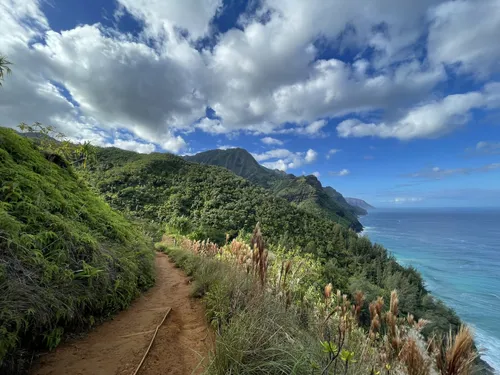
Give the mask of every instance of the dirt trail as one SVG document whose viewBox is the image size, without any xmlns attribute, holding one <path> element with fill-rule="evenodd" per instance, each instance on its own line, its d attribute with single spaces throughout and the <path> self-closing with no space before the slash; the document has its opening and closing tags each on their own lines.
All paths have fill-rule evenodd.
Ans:
<svg viewBox="0 0 500 375">
<path fill-rule="evenodd" d="M 164 316 L 168 307 L 172 309 L 159 331 L 147 358 L 138 375 L 153 374 L 179 375 L 200 374 L 206 362 L 206 356 L 212 344 L 212 336 L 209 332 L 201 303 L 189 297 L 190 287 L 184 274 L 171 263 L 166 255 L 158 253 L 155 260 L 157 274 L 156 285 L 132 304 L 129 309 L 118 314 L 114 319 L 99 326 L 84 338 L 63 344 L 53 352 L 41 357 L 31 374 L 42 375 L 57 375 L 61 374 L 82 375 L 111 375 L 115 374 L 132 375 L 138 365 L 152 338 L 153 332 L 131 335 L 146 331 L 154 331 Z"/>
</svg>

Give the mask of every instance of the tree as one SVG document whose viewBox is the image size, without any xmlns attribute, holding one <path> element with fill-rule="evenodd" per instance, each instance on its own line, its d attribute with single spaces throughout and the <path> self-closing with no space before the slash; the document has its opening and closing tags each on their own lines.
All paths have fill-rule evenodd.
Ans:
<svg viewBox="0 0 500 375">
<path fill-rule="evenodd" d="M 10 74 L 11 72 L 11 70 L 9 66 L 13 64 L 4 57 L 5 56 L 0 55 L 0 86 L 2 86 L 2 81 L 3 81 L 6 74 Z"/>
</svg>

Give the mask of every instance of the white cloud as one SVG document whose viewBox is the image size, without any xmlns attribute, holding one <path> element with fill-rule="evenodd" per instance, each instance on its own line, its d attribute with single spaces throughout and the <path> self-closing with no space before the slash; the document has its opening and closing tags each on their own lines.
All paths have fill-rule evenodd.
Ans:
<svg viewBox="0 0 500 375">
<path fill-rule="evenodd" d="M 195 126 L 200 129 L 207 133 L 214 134 L 224 134 L 228 132 L 220 120 L 216 119 L 210 119 L 206 117 L 205 117 L 199 121 Z"/>
<path fill-rule="evenodd" d="M 486 77 L 489 73 L 500 70 L 500 49 L 491 47 L 497 45 L 500 26 L 500 2 L 496 0 L 481 0 L 480 2 L 459 0 L 445 2 L 429 10 L 429 18 L 432 22 L 429 34 L 429 58 L 435 63 L 458 64 L 458 70 L 472 73 L 479 76 Z"/>
<path fill-rule="evenodd" d="M 137 37 L 98 25 L 83 25 L 59 32 L 51 30 L 38 0 L 0 0 L 0 11 L 2 15 L 0 49 L 14 64 L 14 73 L 5 83 L 0 101 L 0 123 L 11 127 L 20 122 L 40 121 L 58 126 L 71 137 L 100 138 L 100 130 L 112 135 L 119 129 L 126 129 L 136 138 L 174 152 L 186 149 L 186 141 L 178 135 L 198 129 L 208 134 L 232 134 L 243 132 L 270 135 L 281 132 L 310 137 L 326 136 L 324 129 L 331 118 L 355 116 L 364 119 L 372 111 L 382 114 L 375 124 L 350 118 L 337 127 L 340 136 L 374 136 L 404 139 L 438 137 L 467 123 L 471 109 L 494 109 L 500 106 L 500 90 L 489 84 L 481 91 L 450 96 L 433 102 L 424 102 L 438 85 L 448 79 L 444 64 L 455 67 L 458 75 L 472 72 L 485 82 L 499 70 L 500 50 L 495 47 L 500 16 L 498 0 L 483 0 L 480 7 L 472 0 L 449 1 L 435 0 L 382 0 L 376 3 L 363 0 L 344 1 L 338 0 L 264 0 L 258 3 L 258 12 L 241 16 L 237 27 L 218 34 L 211 21 L 222 11 L 222 0 L 118 0 L 117 17 L 128 12 L 145 26 Z M 355 52 L 373 51 L 370 58 L 341 59 L 345 49 Z M 317 59 L 323 52 L 323 45 L 331 46 L 338 58 Z M 207 105 L 213 108 L 220 119 L 205 118 Z M 210 49 L 197 42 L 202 37 L 211 37 Z M 420 45 L 428 34 L 428 44 Z"/>
<path fill-rule="evenodd" d="M 327 154 L 326 157 L 328 159 L 330 159 L 330 157 L 336 154 L 342 150 L 339 149 L 330 149 Z"/>
<path fill-rule="evenodd" d="M 266 162 L 262 164 L 264 166 L 270 169 L 274 169 L 278 170 L 285 171 L 289 168 L 289 166 L 283 159 L 279 159 L 279 160 L 271 162 Z"/>
<path fill-rule="evenodd" d="M 127 140 L 115 139 L 113 143 L 109 143 L 104 145 L 106 147 L 115 147 L 131 151 L 135 151 L 135 152 L 148 154 L 154 152 L 156 148 L 154 144 L 150 143 L 142 143 L 135 141 L 131 140 Z"/>
<path fill-rule="evenodd" d="M 221 145 L 217 147 L 218 149 L 223 150 L 238 148 L 236 146 L 228 145 Z"/>
<path fill-rule="evenodd" d="M 283 145 L 283 141 L 279 140 L 275 138 L 269 137 L 265 137 L 261 139 L 262 142 L 267 145 Z"/>
<path fill-rule="evenodd" d="M 305 135 L 309 137 L 323 137 L 327 135 L 321 130 L 327 125 L 327 120 L 318 120 L 304 126 L 299 126 L 292 129 L 291 132 L 292 132 L 299 135 Z"/>
<path fill-rule="evenodd" d="M 349 119 L 342 122 L 337 126 L 338 135 L 342 137 L 359 137 L 374 136 L 384 138 L 397 138 L 403 140 L 418 138 L 434 138 L 450 132 L 455 128 L 462 126 L 470 119 L 470 110 L 491 106 L 499 105 L 497 96 L 500 88 L 497 83 L 488 85 L 481 91 L 472 92 L 447 96 L 441 100 L 424 103 L 411 109 L 402 117 L 392 122 L 366 123 L 356 119 Z"/>
<path fill-rule="evenodd" d="M 341 176 L 339 177 L 345 176 L 350 174 L 350 171 L 347 169 L 343 169 L 339 171 L 330 171 L 329 174 L 333 176 Z"/>
<path fill-rule="evenodd" d="M 311 174 L 318 178 L 321 176 L 320 172 L 316 171 Z"/>
<path fill-rule="evenodd" d="M 172 136 L 162 143 L 160 143 L 160 146 L 165 150 L 172 153 L 177 154 L 184 150 L 187 146 L 187 144 L 184 139 L 180 136 Z"/>
<path fill-rule="evenodd" d="M 264 166 L 271 169 L 278 169 L 284 171 L 301 167 L 302 165 L 309 164 L 315 161 L 317 157 L 317 152 L 311 149 L 306 152 L 293 152 L 286 149 L 275 149 L 262 153 L 253 153 L 254 158 Z"/>
<path fill-rule="evenodd" d="M 222 0 L 184 0 L 180 1 L 176 0 L 119 0 L 117 1 L 133 15 L 145 22 L 149 35 L 154 37 L 166 33 L 171 33 L 175 27 L 181 28 L 187 30 L 191 37 L 195 39 L 201 37 L 209 31 L 209 24 L 211 20 L 222 5 Z"/>
<path fill-rule="evenodd" d="M 314 162 L 317 158 L 318 155 L 317 152 L 311 149 L 309 149 L 306 154 L 305 159 L 306 163 L 310 163 Z"/>
</svg>

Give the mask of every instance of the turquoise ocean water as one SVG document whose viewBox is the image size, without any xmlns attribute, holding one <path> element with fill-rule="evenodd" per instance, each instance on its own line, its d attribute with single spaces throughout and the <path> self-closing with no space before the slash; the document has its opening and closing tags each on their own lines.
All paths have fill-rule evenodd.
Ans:
<svg viewBox="0 0 500 375">
<path fill-rule="evenodd" d="M 484 350 L 481 357 L 493 367 L 500 375 L 500 209 L 408 209 L 376 209 L 360 219 L 365 228 L 363 234 L 390 250 L 401 264 L 414 266 L 422 273 L 428 289 L 456 311 L 463 320 L 474 328 L 476 341 L 479 348 Z"/>
</svg>

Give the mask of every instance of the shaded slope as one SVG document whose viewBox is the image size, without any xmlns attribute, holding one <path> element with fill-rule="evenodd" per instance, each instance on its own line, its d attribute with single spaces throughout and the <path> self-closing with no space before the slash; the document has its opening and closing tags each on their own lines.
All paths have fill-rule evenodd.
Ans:
<svg viewBox="0 0 500 375">
<path fill-rule="evenodd" d="M 185 157 L 186 160 L 212 165 L 222 166 L 242 177 L 273 192 L 276 196 L 281 197 L 296 205 L 303 210 L 338 222 L 345 223 L 353 229 L 360 231 L 362 227 L 355 215 L 367 214 L 364 210 L 350 206 L 345 200 L 342 195 L 330 187 L 324 188 L 315 176 L 298 176 L 268 169 L 259 164 L 248 151 L 238 148 L 225 150 L 212 150 Z"/>
<path fill-rule="evenodd" d="M 20 373 L 26 366 L 31 358 L 31 351 L 40 348 L 52 348 L 57 346 L 65 332 L 87 329 L 100 319 L 126 307 L 139 292 L 153 283 L 153 252 L 139 231 L 92 192 L 83 180 L 79 179 L 63 159 L 40 152 L 30 140 L 16 134 L 13 130 L 0 128 L 0 292 L 0 368 L 2 373 Z"/>
</svg>

